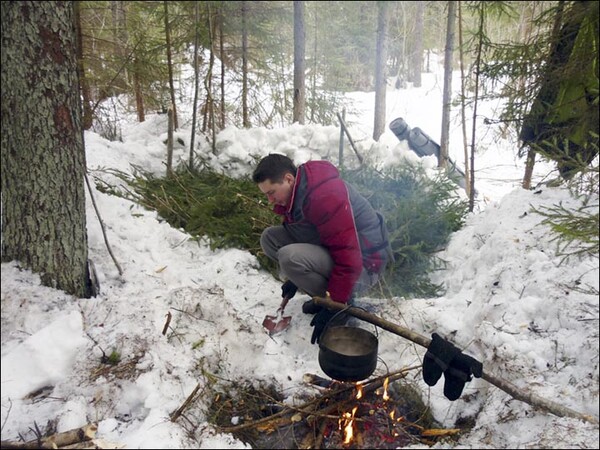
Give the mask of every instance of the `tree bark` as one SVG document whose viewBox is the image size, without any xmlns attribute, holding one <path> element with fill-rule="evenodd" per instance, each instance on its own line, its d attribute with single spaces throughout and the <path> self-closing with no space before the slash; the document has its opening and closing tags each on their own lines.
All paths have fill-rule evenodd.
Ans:
<svg viewBox="0 0 600 450">
<path fill-rule="evenodd" d="M 477 40 L 475 60 L 473 64 L 473 68 L 475 77 L 474 82 L 474 94 L 472 120 L 471 142 L 470 163 L 470 175 L 469 179 L 470 183 L 468 190 L 469 194 L 469 211 L 473 213 L 475 201 L 475 169 L 474 165 L 476 142 L 477 119 L 477 115 L 479 96 L 479 78 L 481 70 L 483 47 L 485 14 L 484 16 L 484 4 L 477 5 L 478 11 L 478 29 L 476 34 Z"/>
<path fill-rule="evenodd" d="M 195 139 L 198 103 L 199 87 L 199 60 L 198 56 L 199 46 L 199 6 L 198 2 L 195 2 L 194 7 L 194 57 L 193 61 L 194 69 L 194 94 L 192 110 L 192 120 L 190 141 L 189 160 L 188 165 L 191 172 L 194 168 L 194 161 Z"/>
<path fill-rule="evenodd" d="M 463 151 L 465 171 L 465 189 L 468 197 L 470 198 L 470 191 L 471 187 L 470 178 L 470 170 L 467 133 L 466 126 L 466 105 L 465 100 L 466 96 L 464 62 L 463 45 L 462 22 L 462 5 L 460 1 L 457 6 L 458 18 L 458 27 L 459 41 L 458 45 L 460 54 L 461 86 L 461 124 L 463 139 Z"/>
<path fill-rule="evenodd" d="M 387 48 L 387 18 L 388 2 L 384 1 L 378 1 L 378 21 L 376 47 L 375 91 L 374 121 L 373 140 L 377 142 L 385 130 L 386 114 L 386 89 L 387 85 L 386 80 Z"/>
<path fill-rule="evenodd" d="M 242 1 L 242 112 L 243 128 L 250 128 L 250 125 L 248 109 L 248 60 L 248 40 L 247 19 L 248 1 Z"/>
<path fill-rule="evenodd" d="M 171 105 L 173 112 L 173 118 L 174 128 L 178 130 L 178 118 L 176 105 L 175 98 L 175 91 L 173 77 L 173 71 L 171 50 L 170 33 L 170 29 L 168 9 L 168 1 L 164 0 L 165 24 L 166 49 L 167 55 L 167 61 L 169 77 L 170 96 L 171 100 Z"/>
<path fill-rule="evenodd" d="M 220 92 L 220 124 L 219 122 L 220 129 L 224 129 L 226 120 L 225 109 L 226 104 L 225 87 L 225 59 L 223 22 L 224 20 L 222 9 L 220 7 L 218 14 L 219 43 L 219 55 L 221 63 L 220 65 L 221 69 Z"/>
<path fill-rule="evenodd" d="M 451 102 L 451 96 L 452 74 L 453 64 L 454 34 L 456 10 L 456 1 L 448 1 L 448 8 L 445 55 L 444 64 L 443 108 L 442 115 L 442 126 L 440 144 L 440 153 L 438 159 L 438 167 L 443 168 L 448 168 L 449 148 L 449 129 Z"/>
<path fill-rule="evenodd" d="M 145 121 L 145 110 L 144 99 L 141 82 L 140 83 L 141 75 L 140 73 L 141 69 L 138 57 L 134 55 L 134 70 L 133 76 L 135 96 L 136 104 L 136 108 L 138 120 L 141 123 Z"/>
<path fill-rule="evenodd" d="M 305 33 L 304 10 L 304 1 L 294 1 L 294 85 L 293 108 L 293 123 L 297 122 L 300 124 L 305 124 Z"/>
<path fill-rule="evenodd" d="M 421 77 L 421 73 L 423 66 L 423 48 L 424 14 L 425 2 L 416 2 L 417 6 L 415 27 L 414 48 L 412 53 L 410 73 L 411 71 L 410 81 L 412 81 L 414 87 L 421 87 L 422 83 Z"/>
<path fill-rule="evenodd" d="M 210 128 L 212 139 L 212 150 L 216 155 L 216 137 L 215 114 L 213 93 L 213 82 L 212 84 L 214 63 L 215 59 L 214 50 L 215 22 L 210 4 L 207 4 L 207 17 L 209 36 L 209 61 L 207 74 L 204 81 L 207 96 L 206 103 L 206 110 L 205 123 L 207 123 Z"/>
<path fill-rule="evenodd" d="M 92 291 L 88 263 L 88 244 L 86 224 L 86 201 L 84 181 L 86 166 L 81 117 L 80 93 L 77 66 L 77 44 L 73 2 L 21 2 L 1 3 L 2 44 L 1 55 L 2 114 L 1 163 L 2 213 L 2 261 L 17 260 L 23 266 L 39 274 L 43 284 L 79 297 L 90 297 Z"/>
<path fill-rule="evenodd" d="M 77 38 L 77 65 L 81 89 L 81 93 L 83 105 L 83 129 L 88 130 L 92 127 L 93 121 L 92 100 L 89 85 L 85 74 L 85 70 L 83 62 L 83 41 L 81 25 L 80 6 L 80 2 L 75 2 L 74 6 L 75 22 Z"/>
<path fill-rule="evenodd" d="M 110 0 L 110 6 L 112 18 L 112 38 L 114 55 L 118 63 L 118 65 L 122 67 L 122 75 L 113 81 L 115 87 L 117 87 L 119 93 L 128 92 L 128 82 L 129 74 L 127 68 L 127 38 L 125 17 L 124 2 L 120 0 Z"/>
<path fill-rule="evenodd" d="M 524 2 L 522 6 L 523 10 L 521 16 L 521 20 L 519 24 L 519 35 L 521 42 L 528 42 L 532 29 L 532 22 L 534 15 L 534 5 L 528 2 Z M 536 154 L 534 149 L 530 148 L 528 151 L 524 174 L 522 182 L 522 188 L 529 190 L 531 187 L 532 176 L 535 164 Z M 518 79 L 518 92 L 523 92 L 526 84 L 526 77 L 523 76 Z"/>
</svg>

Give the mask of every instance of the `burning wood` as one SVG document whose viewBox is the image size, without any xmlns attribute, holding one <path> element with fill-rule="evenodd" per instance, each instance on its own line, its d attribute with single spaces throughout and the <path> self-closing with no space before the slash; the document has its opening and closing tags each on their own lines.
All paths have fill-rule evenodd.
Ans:
<svg viewBox="0 0 600 450">
<path fill-rule="evenodd" d="M 329 380 L 314 374 L 307 374 L 303 377 L 305 382 L 320 389 L 320 396 L 297 406 L 280 403 L 282 409 L 275 413 L 257 420 L 252 420 L 232 426 L 221 426 L 218 431 L 236 434 L 243 430 L 263 433 L 261 442 L 256 442 L 255 448 L 396 448 L 416 443 L 433 444 L 437 436 L 447 436 L 458 432 L 458 430 L 438 430 L 431 426 L 434 422 L 421 401 L 420 406 L 410 402 L 405 391 L 412 391 L 406 383 L 398 383 L 409 371 L 418 367 L 412 367 L 358 383 L 342 382 Z M 267 434 L 272 437 L 265 440 Z"/>
</svg>

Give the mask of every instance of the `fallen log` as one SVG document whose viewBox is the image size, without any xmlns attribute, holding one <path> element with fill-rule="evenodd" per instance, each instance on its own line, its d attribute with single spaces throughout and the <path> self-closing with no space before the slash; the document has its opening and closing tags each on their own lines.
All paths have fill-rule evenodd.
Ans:
<svg viewBox="0 0 600 450">
<path fill-rule="evenodd" d="M 508 381 L 495 376 L 485 371 L 485 364 L 481 379 L 482 378 L 510 395 L 514 398 L 551 413 L 559 417 L 570 417 L 580 419 L 595 424 L 599 423 L 598 419 L 592 416 L 575 411 L 567 407 L 540 397 L 532 393 L 527 393 L 517 387 Z M 314 303 L 318 305 L 334 311 L 340 311 L 345 310 L 346 313 L 398 335 L 424 347 L 428 348 L 431 342 L 431 339 L 368 312 L 363 309 L 333 301 L 329 297 L 325 298 L 321 297 L 313 297 Z"/>
<path fill-rule="evenodd" d="M 94 439 L 98 428 L 96 424 L 87 424 L 85 426 L 71 430 L 54 434 L 50 436 L 25 442 L 7 441 L 0 441 L 0 447 L 3 449 L 54 449 L 63 448 L 75 444 L 80 444 Z"/>
</svg>

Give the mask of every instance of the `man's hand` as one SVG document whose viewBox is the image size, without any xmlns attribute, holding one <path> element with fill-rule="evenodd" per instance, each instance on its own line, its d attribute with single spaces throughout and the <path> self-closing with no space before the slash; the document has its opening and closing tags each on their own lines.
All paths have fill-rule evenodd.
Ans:
<svg viewBox="0 0 600 450">
<path fill-rule="evenodd" d="M 281 288 L 282 290 L 282 296 L 284 299 L 288 299 L 288 300 L 294 297 L 296 293 L 298 288 L 297 287 L 294 283 L 289 280 L 283 284 Z"/>
<path fill-rule="evenodd" d="M 324 308 L 316 314 L 313 318 L 310 323 L 314 328 L 311 338 L 311 344 L 317 343 L 320 341 L 321 335 L 324 329 L 327 324 L 336 313 Z"/>
</svg>

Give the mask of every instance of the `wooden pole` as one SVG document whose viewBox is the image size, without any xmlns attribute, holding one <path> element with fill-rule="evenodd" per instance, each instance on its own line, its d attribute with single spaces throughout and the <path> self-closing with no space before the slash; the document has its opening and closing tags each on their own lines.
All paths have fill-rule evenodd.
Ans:
<svg viewBox="0 0 600 450">
<path fill-rule="evenodd" d="M 344 120 L 341 116 L 339 112 L 337 113 L 336 113 L 342 127 L 342 128 L 346 134 L 353 149 L 361 165 L 363 164 L 363 159 L 361 155 L 359 153 L 349 132 L 346 125 Z"/>
<path fill-rule="evenodd" d="M 516 399 L 540 408 L 557 416 L 562 417 L 567 416 L 587 421 L 591 423 L 598 424 L 598 419 L 590 415 L 583 414 L 573 410 L 565 406 L 537 396 L 529 392 L 525 392 L 521 390 L 513 384 L 507 381 L 486 372 L 484 364 L 484 370 L 481 378 L 487 381 L 510 395 Z M 345 310 L 348 314 L 378 326 L 381 328 L 405 338 L 426 348 L 428 348 L 432 340 L 412 331 L 370 313 L 362 309 L 337 302 L 335 302 L 329 298 L 313 297 L 314 303 L 332 310 L 338 311 Z"/>
</svg>

